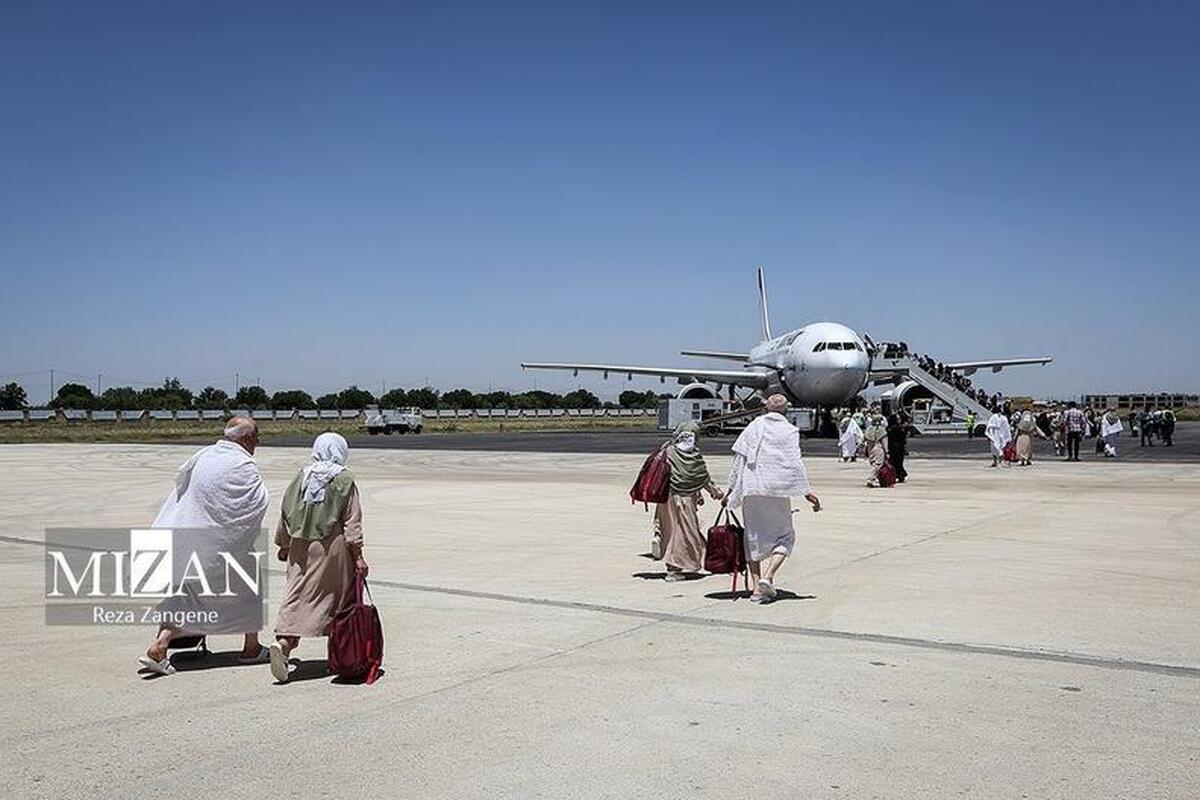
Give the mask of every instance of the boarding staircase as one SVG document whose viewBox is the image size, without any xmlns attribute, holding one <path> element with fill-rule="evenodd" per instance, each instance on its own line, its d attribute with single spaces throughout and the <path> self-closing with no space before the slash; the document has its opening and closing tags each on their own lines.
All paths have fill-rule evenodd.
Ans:
<svg viewBox="0 0 1200 800">
<path fill-rule="evenodd" d="M 939 379 L 922 367 L 916 358 L 909 356 L 895 358 L 876 358 L 871 365 L 872 377 L 876 382 L 889 381 L 898 385 L 905 379 L 911 380 L 928 390 L 935 397 L 950 407 L 954 420 L 965 420 L 968 414 L 973 412 L 977 420 L 984 421 L 990 416 L 991 411 L 965 392 Z"/>
</svg>

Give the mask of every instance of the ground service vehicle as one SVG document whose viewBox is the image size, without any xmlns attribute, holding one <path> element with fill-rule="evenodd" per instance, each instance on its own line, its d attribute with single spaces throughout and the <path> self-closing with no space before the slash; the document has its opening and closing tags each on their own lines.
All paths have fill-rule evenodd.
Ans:
<svg viewBox="0 0 1200 800">
<path fill-rule="evenodd" d="M 368 412 L 364 424 L 367 433 L 372 435 L 397 433 L 401 434 L 412 433 L 421 433 L 423 425 L 423 420 L 419 409 L 409 408 Z"/>
</svg>

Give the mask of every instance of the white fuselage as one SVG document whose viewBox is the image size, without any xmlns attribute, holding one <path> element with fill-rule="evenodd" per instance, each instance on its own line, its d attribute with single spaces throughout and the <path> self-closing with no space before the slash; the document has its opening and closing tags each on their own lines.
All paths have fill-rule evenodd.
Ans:
<svg viewBox="0 0 1200 800">
<path fill-rule="evenodd" d="M 750 351 L 750 365 L 769 367 L 779 375 L 782 385 L 771 390 L 783 389 L 795 404 L 802 406 L 839 406 L 845 404 L 866 386 L 870 367 L 870 360 L 861 337 L 847 326 L 832 322 L 818 322 L 761 343 Z"/>
</svg>

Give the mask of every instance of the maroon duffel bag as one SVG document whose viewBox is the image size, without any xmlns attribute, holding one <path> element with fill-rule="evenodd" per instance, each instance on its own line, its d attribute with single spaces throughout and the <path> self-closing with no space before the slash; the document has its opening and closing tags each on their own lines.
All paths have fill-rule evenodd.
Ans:
<svg viewBox="0 0 1200 800">
<path fill-rule="evenodd" d="M 731 591 L 736 591 L 737 576 L 746 569 L 747 565 L 744 546 L 744 530 L 736 515 L 727 508 L 723 507 L 717 518 L 716 523 L 708 530 L 704 563 L 704 567 L 707 572 L 718 574 L 733 573 Z"/>
<path fill-rule="evenodd" d="M 330 626 L 328 635 L 327 663 L 329 672 L 343 678 L 363 681 L 371 685 L 378 676 L 382 662 L 384 637 L 379 615 L 375 605 L 364 603 L 364 592 L 370 597 L 365 578 L 361 573 L 355 576 L 355 599 L 353 604 L 340 610 L 335 616 Z"/>
</svg>

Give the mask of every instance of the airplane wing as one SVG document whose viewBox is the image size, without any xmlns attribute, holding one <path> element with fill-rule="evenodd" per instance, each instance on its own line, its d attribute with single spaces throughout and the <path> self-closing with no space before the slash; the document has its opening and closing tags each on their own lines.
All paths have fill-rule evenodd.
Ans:
<svg viewBox="0 0 1200 800">
<path fill-rule="evenodd" d="M 1052 357 L 1038 357 L 1034 358 L 1000 359 L 951 363 L 946 363 L 945 367 L 962 372 L 966 375 L 972 375 L 977 369 L 990 368 L 992 372 L 998 372 L 1008 366 L 1037 365 L 1044 365 L 1052 362 Z"/>
<path fill-rule="evenodd" d="M 669 368 L 617 365 L 527 362 L 521 364 L 522 369 L 557 370 L 577 372 L 602 372 L 606 379 L 610 373 L 629 376 L 642 375 L 656 376 L 662 379 L 671 378 L 677 379 L 681 382 L 704 381 L 757 389 L 766 389 L 769 384 L 769 375 L 766 371 L 748 370 L 721 370 L 686 368 Z"/>
<path fill-rule="evenodd" d="M 683 350 L 680 355 L 695 357 L 743 362 L 747 362 L 751 359 L 748 353 L 741 353 L 721 351 Z"/>
</svg>

